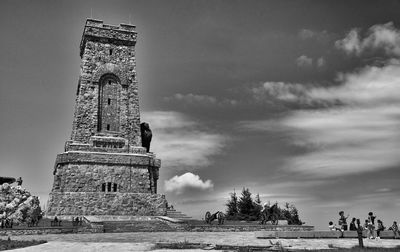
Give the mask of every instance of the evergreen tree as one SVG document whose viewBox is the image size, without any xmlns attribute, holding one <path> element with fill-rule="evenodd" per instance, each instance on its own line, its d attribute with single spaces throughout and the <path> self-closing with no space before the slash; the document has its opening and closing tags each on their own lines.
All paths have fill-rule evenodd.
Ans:
<svg viewBox="0 0 400 252">
<path fill-rule="evenodd" d="M 240 214 L 245 215 L 249 215 L 253 212 L 254 206 L 253 199 L 251 198 L 251 194 L 248 188 L 243 188 L 241 195 L 238 202 L 238 209 Z"/>
<path fill-rule="evenodd" d="M 258 192 L 255 198 L 255 203 L 258 203 L 256 204 L 261 205 L 261 202 L 260 197 Z"/>
<path fill-rule="evenodd" d="M 227 208 L 226 215 L 229 216 L 236 216 L 238 213 L 238 201 L 237 196 L 235 190 L 234 191 L 234 192 L 230 194 L 231 197 L 226 204 Z"/>
<path fill-rule="evenodd" d="M 297 208 L 296 208 L 293 204 L 289 206 L 290 215 L 291 215 L 290 223 L 287 224 L 294 225 L 302 225 L 302 221 L 299 218 L 299 216 Z"/>
<path fill-rule="evenodd" d="M 253 209 L 251 213 L 251 215 L 255 217 L 256 220 L 260 219 L 260 218 L 262 207 L 261 203 L 262 203 L 260 199 L 259 193 L 257 193 L 255 198 L 254 203 Z"/>
</svg>

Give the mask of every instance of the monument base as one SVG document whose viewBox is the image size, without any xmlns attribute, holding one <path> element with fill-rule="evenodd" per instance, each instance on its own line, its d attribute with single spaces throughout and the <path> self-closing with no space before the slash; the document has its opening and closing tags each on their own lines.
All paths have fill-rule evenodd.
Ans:
<svg viewBox="0 0 400 252">
<path fill-rule="evenodd" d="M 83 215 L 117 215 L 121 216 L 125 215 L 146 216 L 162 216 L 166 215 L 166 208 L 167 202 L 164 195 L 145 193 L 114 193 L 92 192 L 53 192 L 48 196 L 50 196 L 48 205 L 47 216 L 57 216 L 66 215 L 70 216 Z"/>
</svg>

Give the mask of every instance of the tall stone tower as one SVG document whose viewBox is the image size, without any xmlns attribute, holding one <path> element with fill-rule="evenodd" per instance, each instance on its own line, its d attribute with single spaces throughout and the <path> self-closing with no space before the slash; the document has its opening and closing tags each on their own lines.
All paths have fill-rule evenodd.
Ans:
<svg viewBox="0 0 400 252">
<path fill-rule="evenodd" d="M 108 25 L 98 20 L 88 19 L 85 25 L 80 46 L 81 70 L 76 95 L 76 103 L 71 138 L 65 145 L 65 151 L 57 156 L 54 168 L 54 184 L 49 198 L 47 216 L 84 215 L 166 215 L 166 201 L 164 196 L 157 194 L 157 183 L 160 165 L 160 160 L 155 158 L 154 154 L 147 151 L 141 144 L 140 119 L 138 88 L 136 76 L 135 46 L 137 38 L 137 34 L 133 25 L 122 24 L 118 26 Z"/>
</svg>

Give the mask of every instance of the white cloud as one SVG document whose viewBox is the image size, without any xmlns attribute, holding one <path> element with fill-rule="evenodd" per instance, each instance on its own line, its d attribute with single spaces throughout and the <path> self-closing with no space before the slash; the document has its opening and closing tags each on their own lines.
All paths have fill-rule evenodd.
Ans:
<svg viewBox="0 0 400 252">
<path fill-rule="evenodd" d="M 324 30 L 323 31 L 319 31 L 307 29 L 301 29 L 298 34 L 299 38 L 303 40 L 315 39 L 316 41 L 323 42 L 328 42 L 331 38 L 332 36 L 333 35 Z"/>
<path fill-rule="evenodd" d="M 302 55 L 296 59 L 296 64 L 300 67 L 311 67 L 313 62 L 313 59 L 305 55 Z"/>
<path fill-rule="evenodd" d="M 304 107 L 327 107 L 338 102 L 335 100 L 328 100 L 320 99 L 317 97 L 312 97 L 312 90 L 316 90 L 319 89 L 312 86 L 313 85 L 308 85 L 296 83 L 274 82 L 266 82 L 254 87 L 248 88 L 248 92 L 253 102 L 259 104 L 265 104 L 277 106 L 278 105 L 294 105 Z"/>
<path fill-rule="evenodd" d="M 288 101 L 297 101 L 302 98 L 307 99 L 306 95 L 307 91 L 303 85 L 294 83 L 274 82 L 265 82 L 260 86 L 251 88 L 252 97 L 257 101 L 262 102 L 269 97 L 273 97 L 279 100 Z"/>
<path fill-rule="evenodd" d="M 299 31 L 299 37 L 304 40 L 309 39 L 315 37 L 316 33 L 315 31 L 307 29 L 303 29 Z"/>
<path fill-rule="evenodd" d="M 368 50 L 375 50 L 380 49 L 384 51 L 387 55 L 392 56 L 400 56 L 400 31 L 394 27 L 393 23 L 390 22 L 385 24 L 380 24 L 370 27 L 365 37 L 360 39 L 360 29 L 353 29 L 348 33 L 344 39 L 335 42 L 336 47 L 345 51 L 346 53 L 359 55 L 364 52 Z"/>
<path fill-rule="evenodd" d="M 319 111 L 315 112 L 305 111 L 296 112 L 281 123 L 292 130 L 295 138 L 294 143 L 305 147 L 310 150 L 307 154 L 292 158 L 287 164 L 287 168 L 291 170 L 307 174 L 311 176 L 322 177 L 338 176 L 355 173 L 380 170 L 395 166 L 400 164 L 400 134 L 397 129 L 400 128 L 400 112 L 397 107 L 387 107 L 386 106 L 371 108 L 353 108 L 333 109 L 326 111 Z"/>
<path fill-rule="evenodd" d="M 247 122 L 243 122 L 238 126 L 252 130 L 283 130 L 291 135 L 294 144 L 304 147 L 308 153 L 290 158 L 285 167 L 291 171 L 303 173 L 311 177 L 322 177 L 341 176 L 349 174 L 374 171 L 399 166 L 400 162 L 400 74 L 400 62 L 392 60 L 382 67 L 368 66 L 357 72 L 340 75 L 340 85 L 325 88 L 321 87 L 311 87 L 307 88 L 303 86 L 283 83 L 268 93 L 279 98 L 288 97 L 296 103 L 304 102 L 321 101 L 331 104 L 328 108 L 309 110 L 296 110 L 277 121 L 272 120 Z M 340 106 L 334 106 L 335 102 L 339 102 Z"/>
<path fill-rule="evenodd" d="M 309 90 L 308 94 L 311 99 L 317 99 L 334 102 L 332 101 L 339 100 L 349 105 L 356 105 L 361 106 L 392 103 L 399 103 L 400 81 L 400 62 L 395 60 L 391 60 L 384 67 L 368 66 L 356 72 L 347 74 L 340 74 L 339 79 L 344 83 L 341 85 L 329 88 L 315 88 Z"/>
<path fill-rule="evenodd" d="M 352 29 L 346 36 L 344 39 L 336 41 L 335 44 L 336 47 L 343 50 L 348 53 L 350 54 L 351 53 L 359 54 L 361 51 L 361 43 L 359 35 L 359 30 L 357 29 Z"/>
<path fill-rule="evenodd" d="M 217 106 L 236 106 L 238 103 L 238 101 L 231 99 L 223 98 L 225 99 L 219 99 L 213 96 L 206 95 L 192 94 L 193 93 L 186 94 L 182 94 L 178 93 L 166 98 L 165 96 L 164 101 L 169 102 L 176 102 L 180 104 L 184 104 L 196 106 L 210 107 L 214 108 Z"/>
<path fill-rule="evenodd" d="M 221 134 L 213 132 L 203 127 L 200 123 L 181 113 L 170 111 L 154 111 L 152 112 L 146 112 L 142 114 L 143 121 L 149 122 L 151 128 L 153 133 L 153 137 L 151 145 L 151 151 L 155 152 L 162 160 L 163 167 L 175 167 L 179 169 L 194 169 L 212 164 L 212 157 L 221 153 L 225 145 L 227 137 Z"/>
<path fill-rule="evenodd" d="M 392 191 L 390 188 L 380 188 L 378 189 L 374 192 L 380 193 L 384 193 Z"/>
<path fill-rule="evenodd" d="M 217 100 L 215 97 L 206 95 L 199 95 L 190 93 L 188 94 L 183 94 L 177 93 L 170 97 L 166 97 L 165 100 L 168 101 L 174 100 L 177 101 L 181 101 L 192 104 L 204 104 L 211 105 L 216 104 Z"/>
<path fill-rule="evenodd" d="M 319 57 L 321 58 L 318 58 L 316 63 L 317 67 L 321 68 L 325 66 L 326 65 L 326 61 L 323 57 Z"/>
<path fill-rule="evenodd" d="M 188 172 L 180 176 L 177 176 L 177 175 L 166 181 L 165 182 L 165 190 L 168 192 L 174 192 L 178 195 L 183 193 L 188 190 L 194 190 L 205 191 L 212 190 L 214 186 L 211 180 L 209 180 L 203 181 L 199 176 L 189 172 Z"/>
</svg>

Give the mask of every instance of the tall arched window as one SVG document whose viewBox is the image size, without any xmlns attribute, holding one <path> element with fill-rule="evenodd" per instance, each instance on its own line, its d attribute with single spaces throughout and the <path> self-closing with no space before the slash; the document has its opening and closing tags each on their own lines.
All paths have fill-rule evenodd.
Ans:
<svg viewBox="0 0 400 252">
<path fill-rule="evenodd" d="M 118 79 L 115 75 L 110 74 L 106 74 L 100 78 L 99 85 L 99 95 L 98 99 L 99 103 L 98 105 L 99 109 L 98 114 L 98 132 L 118 132 L 120 129 L 120 115 L 119 100 L 118 98 L 121 91 L 121 86 Z"/>
</svg>

